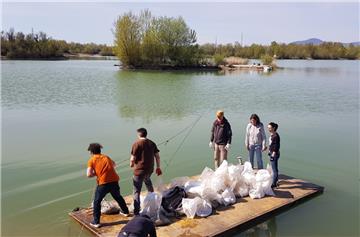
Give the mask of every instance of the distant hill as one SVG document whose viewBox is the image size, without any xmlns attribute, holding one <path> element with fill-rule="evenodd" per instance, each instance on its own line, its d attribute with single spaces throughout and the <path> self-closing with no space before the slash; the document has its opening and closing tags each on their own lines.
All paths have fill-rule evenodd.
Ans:
<svg viewBox="0 0 360 237">
<path fill-rule="evenodd" d="M 291 44 L 304 45 L 311 44 L 315 45 L 319 45 L 325 42 L 330 42 L 328 41 L 324 41 L 320 39 L 316 38 L 309 38 L 311 39 L 297 41 L 291 42 Z M 360 41 L 356 41 L 358 42 L 342 43 L 344 46 L 349 46 L 347 45 L 353 44 L 355 46 L 360 46 Z"/>
</svg>

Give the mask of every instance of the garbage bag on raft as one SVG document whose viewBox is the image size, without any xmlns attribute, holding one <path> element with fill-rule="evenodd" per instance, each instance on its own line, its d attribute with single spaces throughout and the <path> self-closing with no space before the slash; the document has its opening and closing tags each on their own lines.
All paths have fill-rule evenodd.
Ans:
<svg viewBox="0 0 360 237">
<path fill-rule="evenodd" d="M 246 161 L 244 164 L 244 166 L 243 170 L 241 174 L 242 177 L 244 182 L 250 187 L 250 189 L 255 186 L 256 181 L 255 177 L 255 173 L 254 170 L 253 170 L 250 162 Z"/>
<path fill-rule="evenodd" d="M 211 179 L 212 179 L 213 175 L 214 175 L 214 171 L 211 168 L 205 167 L 201 174 L 199 178 L 199 181 L 202 181 L 200 182 L 205 181 Z"/>
<path fill-rule="evenodd" d="M 197 208 L 196 215 L 200 217 L 206 217 L 212 214 L 212 207 L 211 203 L 207 202 L 209 201 L 203 200 L 202 201 L 202 202 L 198 204 Z"/>
<path fill-rule="evenodd" d="M 275 195 L 271 187 L 272 181 L 272 176 L 269 170 L 263 169 L 257 171 L 255 179 L 255 184 L 251 190 L 250 188 L 249 195 L 252 199 L 257 199 L 262 198 L 266 195 L 273 196 Z"/>
<path fill-rule="evenodd" d="M 226 188 L 224 192 L 221 194 L 222 198 L 222 204 L 226 206 L 233 204 L 236 202 L 236 198 L 234 194 L 230 189 L 231 188 Z"/>
<path fill-rule="evenodd" d="M 148 216 L 154 221 L 156 221 L 159 217 L 159 211 L 161 204 L 162 198 L 160 194 L 155 192 L 149 192 L 144 198 L 142 202 L 141 201 L 142 209 L 141 213 L 144 214 L 145 214 Z"/>
<path fill-rule="evenodd" d="M 225 159 L 215 171 L 211 181 L 212 183 L 212 187 L 216 192 L 221 193 L 230 185 L 230 183 L 228 171 L 228 163 Z"/>
<path fill-rule="evenodd" d="M 170 188 L 177 186 L 182 187 L 184 187 L 186 182 L 190 180 L 190 178 L 186 176 L 182 177 L 179 177 L 172 179 L 170 184 Z"/>
<path fill-rule="evenodd" d="M 229 186 L 232 191 L 238 190 L 241 185 L 245 185 L 242 183 L 244 183 L 243 179 L 241 175 L 242 171 L 244 167 L 241 165 L 234 165 L 230 164 L 229 166 L 228 164 L 228 172 Z"/>
<path fill-rule="evenodd" d="M 104 214 L 115 214 L 119 213 L 120 209 L 117 204 L 113 203 L 115 202 L 108 201 L 105 199 L 104 198 L 101 202 L 101 213 Z M 93 203 L 92 201 L 91 206 L 93 209 Z"/>
<path fill-rule="evenodd" d="M 201 195 L 203 188 L 202 183 L 200 181 L 196 180 L 190 180 L 186 182 L 184 186 L 185 192 L 187 193 L 188 197 L 193 197 L 193 198 L 197 196 L 201 196 Z"/>
<path fill-rule="evenodd" d="M 234 189 L 233 191 L 236 197 L 245 197 L 249 195 L 249 189 L 248 185 L 245 184 L 245 182 L 241 182 L 243 183 L 238 184 Z"/>
<path fill-rule="evenodd" d="M 198 210 L 198 205 L 202 203 L 202 199 L 198 197 L 193 198 L 195 199 L 183 198 L 182 201 L 182 205 L 183 211 L 188 218 L 194 218 L 196 214 L 197 208 Z"/>
</svg>

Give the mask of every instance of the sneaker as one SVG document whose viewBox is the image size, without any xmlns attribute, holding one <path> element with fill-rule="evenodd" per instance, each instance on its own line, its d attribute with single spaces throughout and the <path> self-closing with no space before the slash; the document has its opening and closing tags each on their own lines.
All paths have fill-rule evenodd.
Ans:
<svg viewBox="0 0 360 237">
<path fill-rule="evenodd" d="M 100 228 L 101 226 L 101 224 L 99 223 L 90 222 L 90 226 L 94 227 L 95 228 Z"/>
<path fill-rule="evenodd" d="M 130 215 L 130 213 L 124 213 L 120 211 L 119 210 L 119 214 L 125 217 L 129 217 Z"/>
</svg>

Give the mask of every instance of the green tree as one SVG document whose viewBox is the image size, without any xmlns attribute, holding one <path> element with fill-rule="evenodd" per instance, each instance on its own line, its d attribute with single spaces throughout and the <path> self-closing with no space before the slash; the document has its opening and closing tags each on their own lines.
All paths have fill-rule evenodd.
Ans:
<svg viewBox="0 0 360 237">
<path fill-rule="evenodd" d="M 123 64 L 127 66 L 141 66 L 141 57 L 140 53 L 141 45 L 141 28 L 142 26 L 138 17 L 131 12 L 129 12 L 119 17 L 115 24 L 115 32 L 114 30 L 115 38 L 115 50 L 114 48 L 115 53 Z"/>
</svg>

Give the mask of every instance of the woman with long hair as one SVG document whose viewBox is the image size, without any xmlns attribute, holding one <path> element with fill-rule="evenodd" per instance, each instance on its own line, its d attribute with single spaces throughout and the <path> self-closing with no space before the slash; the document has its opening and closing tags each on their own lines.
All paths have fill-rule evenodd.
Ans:
<svg viewBox="0 0 360 237">
<path fill-rule="evenodd" d="M 257 163 L 257 167 L 258 169 L 262 169 L 263 167 L 262 152 L 266 150 L 267 149 L 266 144 L 266 136 L 263 124 L 262 124 L 258 115 L 253 113 L 250 117 L 250 121 L 246 128 L 245 145 L 247 149 L 249 152 L 249 158 L 253 168 L 254 168 L 254 158 L 256 155 Z"/>
</svg>

